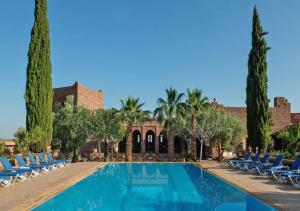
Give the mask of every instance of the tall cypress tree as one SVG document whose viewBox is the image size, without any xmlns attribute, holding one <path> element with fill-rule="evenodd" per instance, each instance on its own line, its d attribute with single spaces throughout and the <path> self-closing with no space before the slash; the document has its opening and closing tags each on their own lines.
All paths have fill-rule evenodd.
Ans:
<svg viewBox="0 0 300 211">
<path fill-rule="evenodd" d="M 258 13 L 255 6 L 253 14 L 252 33 L 252 48 L 249 55 L 248 66 L 248 72 L 246 93 L 247 95 L 246 101 L 247 107 L 247 127 L 249 143 L 252 148 L 259 147 L 260 151 L 262 149 L 266 150 L 270 141 L 270 132 L 271 114 L 269 108 L 269 100 L 267 94 L 267 65 L 266 56 L 267 52 L 270 48 L 268 47 L 264 37 L 267 33 L 263 31 L 260 21 Z"/>
<path fill-rule="evenodd" d="M 53 95 L 51 71 L 50 52 L 50 42 L 48 22 L 47 11 L 47 0 L 35 0 L 35 11 L 34 16 L 35 18 L 33 27 L 31 33 L 31 39 L 28 52 L 27 78 L 26 85 L 25 98 L 27 114 L 26 115 L 26 127 L 29 132 L 37 127 L 41 128 L 45 136 L 43 145 L 46 146 L 51 142 L 52 136 L 52 105 Z"/>
</svg>

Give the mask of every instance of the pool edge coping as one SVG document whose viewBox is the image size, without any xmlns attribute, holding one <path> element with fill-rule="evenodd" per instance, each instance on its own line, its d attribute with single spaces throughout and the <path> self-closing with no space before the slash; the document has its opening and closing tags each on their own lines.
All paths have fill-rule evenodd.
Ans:
<svg viewBox="0 0 300 211">
<path fill-rule="evenodd" d="M 63 183 L 59 185 L 49 189 L 50 190 L 40 195 L 38 199 L 33 202 L 28 203 L 24 202 L 13 208 L 12 210 L 30 210 L 42 204 L 48 200 L 72 186 L 91 175 L 100 169 L 111 163 L 120 164 L 135 164 L 133 163 L 140 164 L 192 164 L 197 167 L 213 175 L 217 178 L 231 185 L 239 190 L 244 192 L 260 200 L 273 208 L 277 209 L 278 211 L 282 210 L 282 207 L 280 207 L 275 204 L 269 202 L 263 198 L 258 194 L 254 192 L 252 192 L 236 184 L 225 178 L 220 176 L 214 172 L 209 170 L 209 168 L 201 166 L 201 163 L 197 162 L 155 162 L 148 161 L 150 162 L 102 162 L 98 165 L 92 168 L 86 173 L 74 176 Z"/>
<path fill-rule="evenodd" d="M 38 196 L 38 199 L 32 202 L 24 202 L 18 205 L 11 210 L 30 210 L 42 204 L 53 197 L 79 182 L 87 177 L 91 175 L 100 169 L 106 166 L 108 163 L 101 162 L 101 164 L 99 161 L 99 164 L 93 167 L 87 172 L 83 173 L 79 175 L 76 175 L 54 187 L 48 189 L 48 191 L 44 192 Z"/>
<path fill-rule="evenodd" d="M 206 167 L 201 166 L 201 163 L 195 163 L 195 167 L 196 165 L 199 169 L 200 168 L 210 174 L 211 174 L 217 178 L 231 185 L 239 190 L 244 192 L 248 194 L 253 197 L 257 198 L 258 199 L 264 203 L 268 205 L 272 208 L 274 208 L 278 211 L 284 210 L 280 207 L 277 205 L 269 202 L 265 199 L 260 196 L 260 195 L 255 192 L 250 191 L 236 184 L 225 178 L 218 175 L 214 172 L 209 170 L 209 168 L 204 168 Z"/>
</svg>

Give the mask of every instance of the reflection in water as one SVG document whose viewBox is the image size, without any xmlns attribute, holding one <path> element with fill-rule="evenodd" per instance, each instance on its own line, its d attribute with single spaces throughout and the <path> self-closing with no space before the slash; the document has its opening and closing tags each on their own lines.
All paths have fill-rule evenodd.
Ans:
<svg viewBox="0 0 300 211">
<path fill-rule="evenodd" d="M 259 202 L 255 198 L 251 197 L 211 175 L 192 165 L 184 164 L 110 164 L 63 192 L 34 210 L 135 210 L 200 210 L 250 210 L 254 207 L 258 210 L 272 210 L 267 206 Z"/>
</svg>

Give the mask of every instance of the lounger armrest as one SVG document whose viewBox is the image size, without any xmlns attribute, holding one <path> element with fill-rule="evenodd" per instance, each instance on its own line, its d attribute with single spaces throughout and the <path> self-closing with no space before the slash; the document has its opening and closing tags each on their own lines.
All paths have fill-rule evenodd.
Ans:
<svg viewBox="0 0 300 211">
<path fill-rule="evenodd" d="M 277 167 L 271 167 L 270 170 L 276 170 L 280 169 L 281 170 L 285 170 L 281 168 L 283 166 L 279 166 Z"/>
<path fill-rule="evenodd" d="M 24 166 L 20 166 L 19 169 L 30 169 L 30 167 Z"/>
<path fill-rule="evenodd" d="M 289 168 L 289 166 L 279 166 L 281 167 L 277 167 L 283 170 L 286 170 L 284 169 L 288 170 Z"/>
<path fill-rule="evenodd" d="M 17 171 L 13 170 L 2 169 L 2 172 L 15 172 Z"/>
</svg>

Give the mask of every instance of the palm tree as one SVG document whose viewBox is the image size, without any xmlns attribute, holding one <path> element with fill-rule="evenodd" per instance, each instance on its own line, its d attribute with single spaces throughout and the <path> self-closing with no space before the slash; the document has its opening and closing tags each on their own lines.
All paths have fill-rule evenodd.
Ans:
<svg viewBox="0 0 300 211">
<path fill-rule="evenodd" d="M 176 124 L 178 120 L 182 115 L 183 117 L 184 109 L 184 103 L 181 102 L 184 95 L 184 93 L 180 93 L 178 94 L 177 90 L 172 88 L 166 89 L 167 99 L 165 100 L 161 98 L 160 97 L 157 101 L 158 107 L 154 110 L 154 115 L 160 123 L 164 123 L 164 127 L 167 134 L 168 144 L 168 157 L 169 161 L 172 161 L 174 157 L 174 139 L 176 131 Z"/>
<path fill-rule="evenodd" d="M 187 98 L 185 107 L 186 111 L 185 114 L 190 116 L 187 118 L 189 122 L 190 120 L 191 129 L 194 130 L 195 130 L 197 122 L 196 120 L 197 114 L 201 113 L 203 110 L 207 109 L 210 105 L 210 104 L 207 97 L 202 97 L 202 90 L 195 89 L 191 90 L 187 89 Z M 197 156 L 197 138 L 194 136 L 192 136 L 190 150 L 191 148 L 191 154 L 194 160 Z"/>
<path fill-rule="evenodd" d="M 127 138 L 126 143 L 126 154 L 125 152 L 126 161 L 131 162 L 132 160 L 132 126 L 137 123 L 142 123 L 148 120 L 150 115 L 150 111 L 146 110 L 147 111 L 141 110 L 144 105 L 144 103 L 140 103 L 138 98 L 126 97 L 125 101 L 121 100 L 122 107 L 120 111 L 123 121 L 126 126 L 126 130 L 125 133 Z"/>
</svg>

